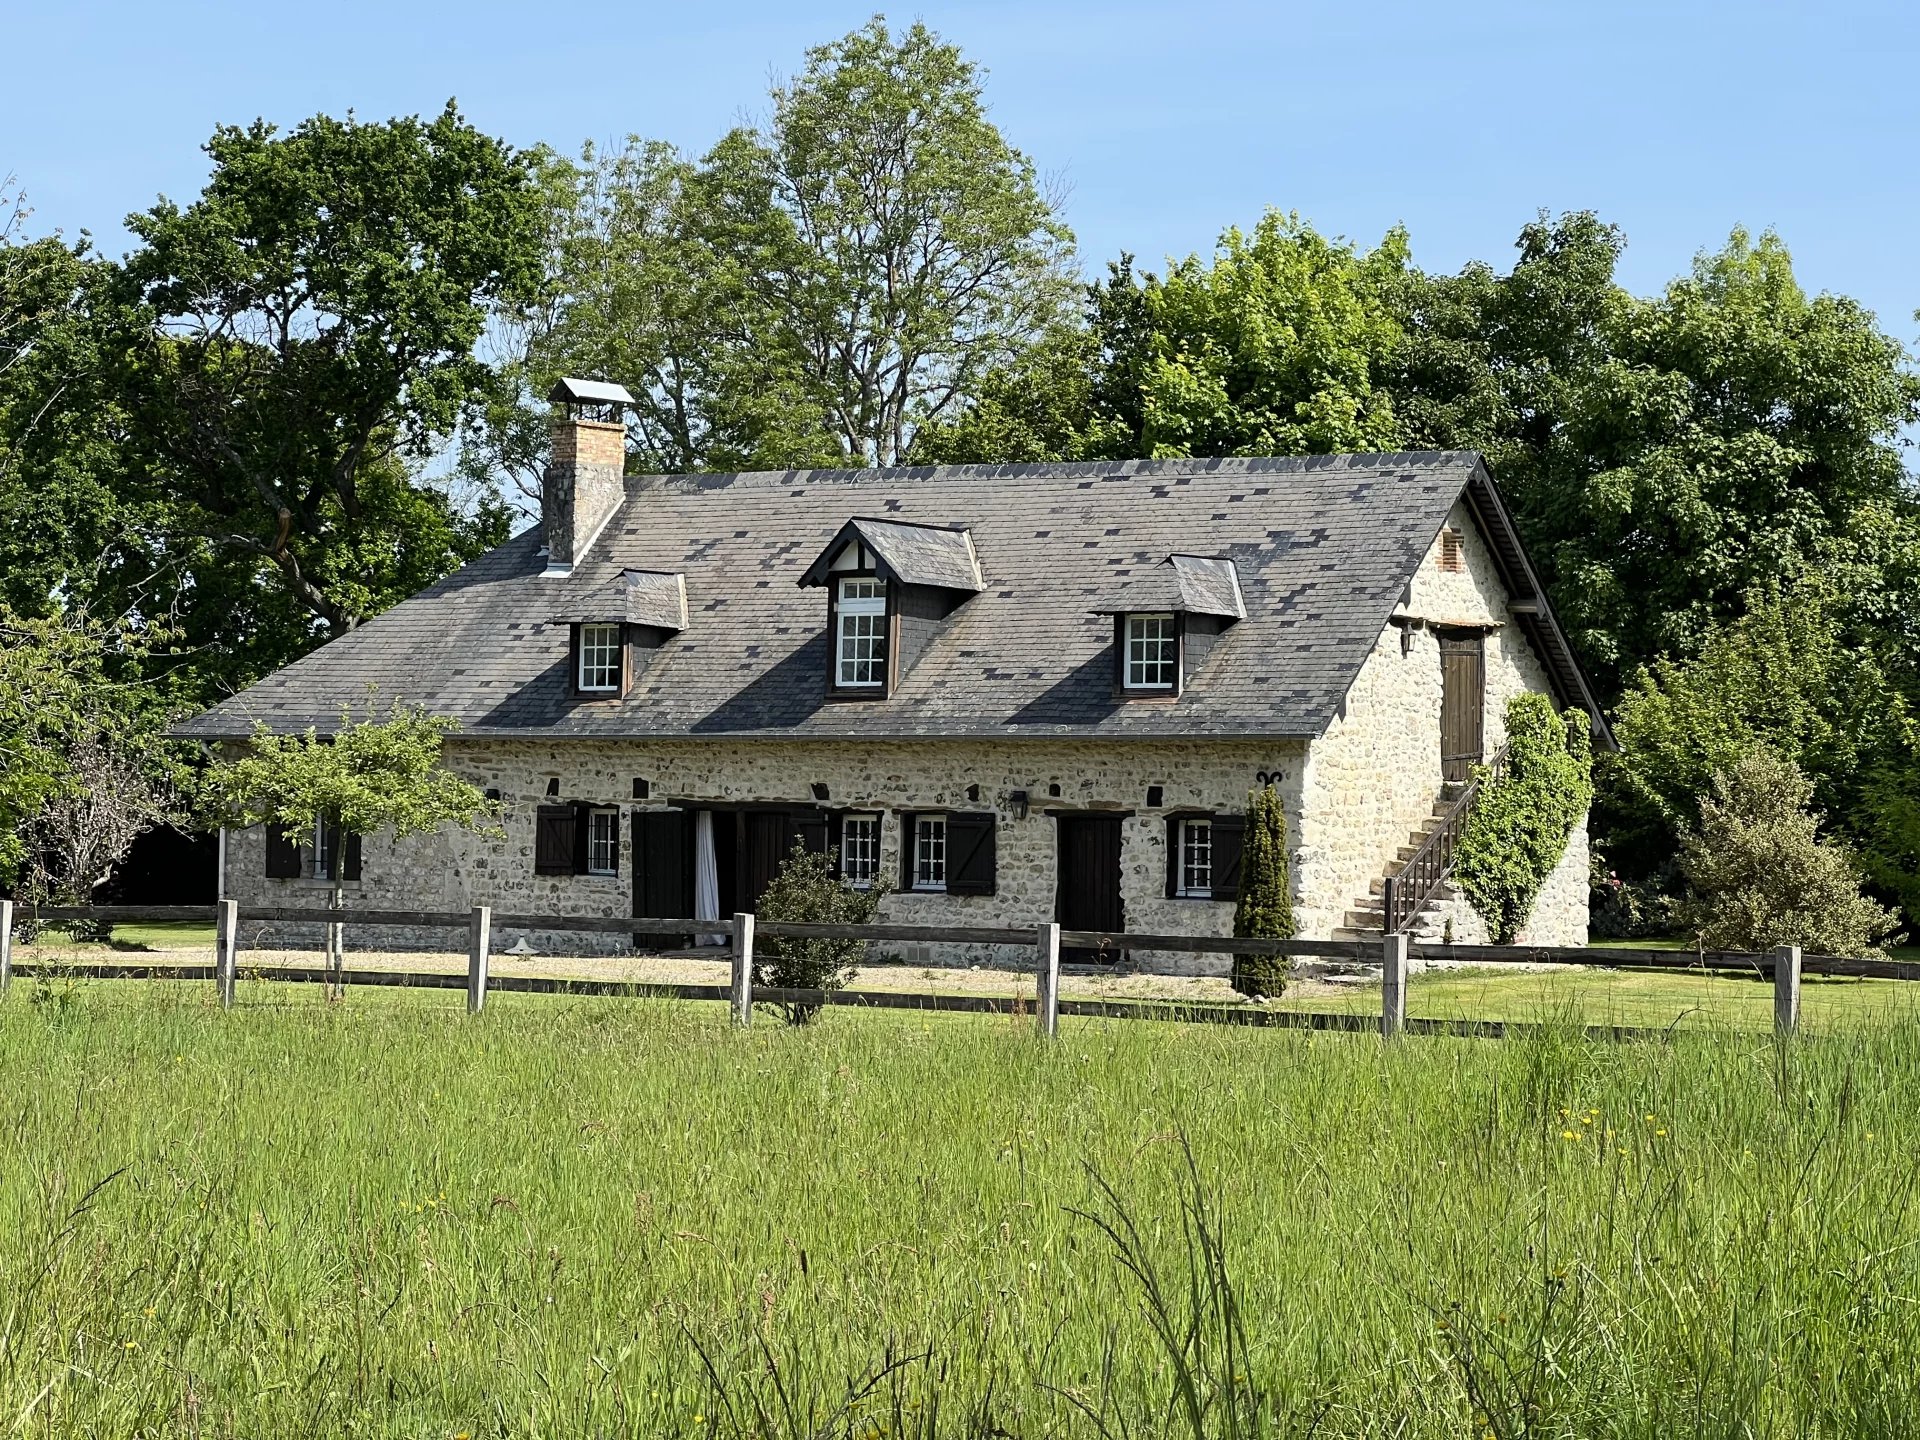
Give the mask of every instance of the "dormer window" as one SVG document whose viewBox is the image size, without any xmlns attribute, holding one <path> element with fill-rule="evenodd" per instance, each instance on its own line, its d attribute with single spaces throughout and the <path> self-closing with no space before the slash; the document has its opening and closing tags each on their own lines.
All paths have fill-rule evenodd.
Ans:
<svg viewBox="0 0 1920 1440">
<path fill-rule="evenodd" d="M 622 628 L 619 624 L 584 623 L 579 626 L 576 688 L 583 694 L 616 694 L 620 691 L 623 672 Z"/>
<path fill-rule="evenodd" d="M 1176 616 L 1170 612 L 1125 615 L 1125 655 L 1123 685 L 1127 690 L 1148 691 L 1170 691 L 1176 688 L 1179 672 L 1179 637 Z"/>
<path fill-rule="evenodd" d="M 836 613 L 836 685 L 843 688 L 884 688 L 887 675 L 887 588 L 885 582 L 870 576 L 843 577 L 837 581 Z"/>
<path fill-rule="evenodd" d="M 843 525 L 809 566 L 797 583 L 826 590 L 826 686 L 832 699 L 885 701 L 934 641 L 950 615 L 986 586 L 967 529 L 919 524 L 893 519 L 856 518 Z"/>
<path fill-rule="evenodd" d="M 1227 628 L 1246 616 L 1236 568 L 1230 559 L 1174 554 L 1134 572 L 1122 572 L 1121 580 L 1091 608 L 1093 613 L 1112 617 L 1114 626 L 1114 687 L 1119 698 L 1178 697 L 1191 677 L 1200 672 Z"/>
</svg>

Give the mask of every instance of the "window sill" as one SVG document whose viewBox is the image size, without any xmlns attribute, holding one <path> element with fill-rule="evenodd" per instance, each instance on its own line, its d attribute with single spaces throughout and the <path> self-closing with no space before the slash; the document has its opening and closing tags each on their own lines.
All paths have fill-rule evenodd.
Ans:
<svg viewBox="0 0 1920 1440">
<path fill-rule="evenodd" d="M 303 876 L 280 879 L 278 883 L 299 889 L 330 891 L 335 887 L 336 882 L 330 879 Z M 363 889 L 366 882 L 362 879 L 338 882 L 343 892 L 357 892 Z"/>
<path fill-rule="evenodd" d="M 904 893 L 922 895 L 945 895 L 949 893 L 946 886 L 928 886 L 916 885 Z"/>
</svg>

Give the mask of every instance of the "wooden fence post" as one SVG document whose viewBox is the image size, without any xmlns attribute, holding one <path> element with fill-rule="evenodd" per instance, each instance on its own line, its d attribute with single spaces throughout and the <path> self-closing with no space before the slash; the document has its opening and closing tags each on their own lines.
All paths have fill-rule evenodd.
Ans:
<svg viewBox="0 0 1920 1440">
<path fill-rule="evenodd" d="M 0 997 L 4 997 L 11 981 L 14 902 L 0 899 Z"/>
<path fill-rule="evenodd" d="M 235 1002 L 237 974 L 237 901 L 228 899 L 219 901 L 216 906 L 216 985 L 219 1001 L 223 1009 L 231 1009 Z"/>
<path fill-rule="evenodd" d="M 1783 945 L 1775 948 L 1772 953 L 1774 968 L 1774 1018 L 1776 1034 L 1784 1035 L 1791 1034 L 1797 1029 L 1800 1007 L 1802 968 L 1802 952 L 1799 946 Z"/>
<path fill-rule="evenodd" d="M 1403 931 L 1383 934 L 1382 951 L 1382 1036 L 1390 1039 L 1404 1033 L 1406 1023 L 1407 985 L 1410 951 L 1410 936 Z"/>
<path fill-rule="evenodd" d="M 469 1014 L 477 1014 L 483 1009 L 487 989 L 490 954 L 491 909 L 487 906 L 476 906 L 471 912 L 469 923 L 469 956 L 467 1010 Z"/>
<path fill-rule="evenodd" d="M 1036 1023 L 1040 1034 L 1049 1038 L 1057 1035 L 1059 1011 L 1059 988 L 1061 945 L 1061 926 L 1057 923 L 1046 923 L 1038 928 L 1036 946 Z"/>
<path fill-rule="evenodd" d="M 733 917 L 731 999 L 733 1024 L 743 1027 L 750 1026 L 752 1018 L 752 987 L 754 915 L 749 913 L 735 913 Z"/>
</svg>

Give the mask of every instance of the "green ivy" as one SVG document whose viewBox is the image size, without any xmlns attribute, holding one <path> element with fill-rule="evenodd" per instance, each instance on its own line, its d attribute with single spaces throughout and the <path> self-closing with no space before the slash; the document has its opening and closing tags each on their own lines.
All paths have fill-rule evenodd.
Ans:
<svg viewBox="0 0 1920 1440">
<path fill-rule="evenodd" d="M 1241 874 L 1234 919 L 1234 936 L 1250 938 L 1291 938 L 1297 934 L 1292 895 L 1287 821 L 1281 799 L 1271 785 L 1250 794 L 1243 840 Z M 1277 997 L 1284 992 L 1292 961 L 1284 956 L 1234 955 L 1230 982 L 1236 991 L 1250 997 Z"/>
<path fill-rule="evenodd" d="M 1535 691 L 1514 696 L 1507 705 L 1508 756 L 1504 772 L 1495 777 L 1480 769 L 1481 792 L 1465 823 L 1455 855 L 1454 882 L 1485 921 L 1495 944 L 1511 944 L 1531 913 L 1541 887 L 1565 851 L 1569 837 L 1590 806 L 1593 794 L 1591 742 L 1588 717 L 1578 709 L 1556 714 L 1548 697 Z"/>
</svg>

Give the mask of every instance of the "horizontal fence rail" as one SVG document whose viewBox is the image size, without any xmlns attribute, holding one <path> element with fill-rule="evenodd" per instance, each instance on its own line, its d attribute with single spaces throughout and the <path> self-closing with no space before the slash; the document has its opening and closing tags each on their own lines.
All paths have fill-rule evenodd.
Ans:
<svg viewBox="0 0 1920 1440">
<path fill-rule="evenodd" d="M 848 925 L 763 921 L 748 913 L 711 919 L 538 915 L 491 911 L 441 912 L 238 905 L 50 907 L 26 910 L 0 900 L 0 994 L 13 976 L 216 981 L 222 1005 L 234 1003 L 239 927 L 278 924 L 465 931 L 470 939 L 467 973 L 355 970 L 351 980 L 359 985 L 467 990 L 469 1010 L 480 1010 L 489 992 L 726 1001 L 739 1024 L 750 1023 L 754 1003 L 807 1007 L 828 1005 L 973 1013 L 1033 1013 L 1043 1033 L 1054 1034 L 1060 1015 L 1399 1032 L 1496 1035 L 1528 1029 L 1512 1022 L 1418 1020 L 1405 1015 L 1406 976 L 1412 959 L 1480 965 L 1560 966 L 1752 974 L 1773 980 L 1776 1028 L 1797 1028 L 1802 975 L 1920 981 L 1920 963 L 1863 957 L 1807 956 L 1785 945 L 1767 953 L 1608 947 L 1507 946 L 1416 943 L 1400 932 L 1374 939 L 1329 941 L 1066 930 L 1052 924 L 1032 928 L 890 924 Z M 1062 948 L 1115 957 L 1137 952 L 1275 956 L 1340 961 L 1381 970 L 1383 999 L 1380 1017 L 1281 1010 L 1250 1005 L 1060 998 Z M 1037 976 L 1033 999 L 902 991 L 782 990 L 751 983 L 757 942 L 782 939 L 980 945 L 1028 951 L 1028 961 L 1000 957 L 1001 966 Z M 729 985 L 492 975 L 492 936 L 503 930 L 723 939 L 729 944 L 708 954 L 731 961 Z M 215 964 L 13 964 L 14 929 L 21 924 L 212 922 L 216 927 Z M 249 967 L 248 979 L 322 984 L 334 990 L 344 977 L 335 967 Z M 1664 1033 L 1601 1025 L 1588 1032 L 1618 1038 Z"/>
</svg>

